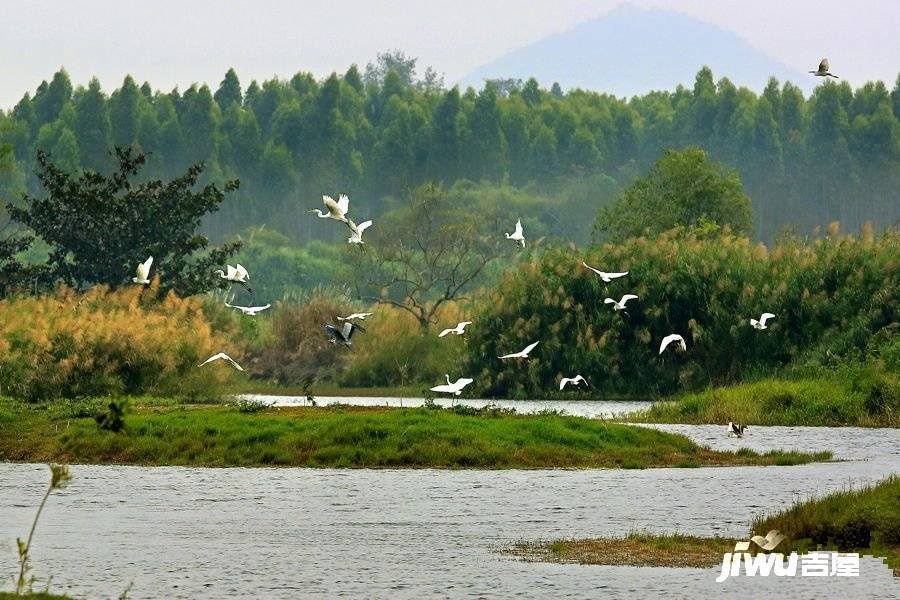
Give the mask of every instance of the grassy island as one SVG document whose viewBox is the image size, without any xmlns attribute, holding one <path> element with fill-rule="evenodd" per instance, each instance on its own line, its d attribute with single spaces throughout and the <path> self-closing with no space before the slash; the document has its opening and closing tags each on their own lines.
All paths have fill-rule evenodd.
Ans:
<svg viewBox="0 0 900 600">
<path fill-rule="evenodd" d="M 884 558 L 896 575 L 900 576 L 900 476 L 894 475 L 875 485 L 840 491 L 823 497 L 802 502 L 777 513 L 756 518 L 746 539 L 753 535 L 764 535 L 774 528 L 787 537 L 776 550 L 785 554 L 795 551 L 801 554 L 816 549 L 860 553 Z M 509 549 L 510 553 L 526 560 L 603 565 L 615 565 L 706 568 L 721 564 L 723 553 L 732 551 L 737 540 L 717 537 L 711 538 L 682 535 L 677 533 L 660 535 L 633 532 L 624 537 L 611 538 L 567 539 L 542 542 L 519 542 Z"/>
<path fill-rule="evenodd" d="M 124 426 L 118 433 L 99 427 L 94 417 L 103 405 L 99 402 L 32 404 L 0 400 L 0 460 L 75 463 L 212 466 L 287 466 L 357 468 L 629 468 L 746 465 L 790 465 L 830 459 L 830 453 L 771 452 L 762 455 L 747 449 L 724 453 L 700 447 L 686 437 L 646 428 L 555 414 L 522 415 L 494 408 L 477 410 L 470 407 L 398 409 L 344 406 L 272 408 L 219 405 L 178 405 L 159 400 L 135 399 L 124 419 Z"/>
</svg>

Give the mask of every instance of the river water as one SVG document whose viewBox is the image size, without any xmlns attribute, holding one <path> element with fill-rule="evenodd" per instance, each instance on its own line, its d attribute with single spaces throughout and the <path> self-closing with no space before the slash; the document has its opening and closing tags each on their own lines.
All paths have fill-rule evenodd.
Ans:
<svg viewBox="0 0 900 600">
<path fill-rule="evenodd" d="M 521 414 L 531 414 L 546 411 L 563 411 L 569 415 L 576 416 L 609 418 L 648 408 L 653 404 L 649 401 L 601 401 L 531 400 L 527 401 L 505 400 L 461 399 L 440 397 L 432 399 L 435 404 L 445 407 L 450 407 L 455 404 L 461 404 L 477 408 L 482 408 L 489 405 L 505 408 L 513 408 Z M 420 407 L 426 403 L 425 398 L 361 397 L 342 397 L 318 396 L 314 400 L 320 407 L 335 404 L 346 404 L 357 406 Z M 309 406 L 307 399 L 301 396 L 279 396 L 255 394 L 244 394 L 241 398 L 265 403 L 276 407 L 301 406 Z"/>
<path fill-rule="evenodd" d="M 548 598 L 696 598 L 700 597 L 897 598 L 900 584 L 879 559 L 862 558 L 859 578 L 740 577 L 715 584 L 720 569 L 680 569 L 586 566 L 522 562 L 498 551 L 515 541 L 625 534 L 632 530 L 671 531 L 744 537 L 753 514 L 774 510 L 789 502 L 900 473 L 900 431 L 884 429 L 752 427 L 742 441 L 727 437 L 722 426 L 665 425 L 661 429 L 680 432 L 715 448 L 750 447 L 761 450 L 782 447 L 830 450 L 847 461 L 791 467 L 739 467 L 687 469 L 498 471 L 153 468 L 110 466 L 72 466 L 73 483 L 50 499 L 34 540 L 33 568 L 40 581 L 52 575 L 51 591 L 92 598 L 115 597 L 131 583 L 130 598 L 316 597 L 323 598 Z M 16 567 L 14 537 L 25 534 L 49 475 L 45 465 L 0 463 L 0 566 L 1 590 Z"/>
</svg>

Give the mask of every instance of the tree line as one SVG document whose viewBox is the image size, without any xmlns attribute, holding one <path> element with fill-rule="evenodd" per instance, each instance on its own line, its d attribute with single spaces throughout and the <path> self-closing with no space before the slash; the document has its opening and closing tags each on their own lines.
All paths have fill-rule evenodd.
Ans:
<svg viewBox="0 0 900 600">
<path fill-rule="evenodd" d="M 488 186 L 509 186 L 543 202 L 535 215 L 556 236 L 585 242 L 590 230 L 577 221 L 557 215 L 568 193 L 580 193 L 596 210 L 656 161 L 667 148 L 695 145 L 738 172 L 756 212 L 755 235 L 768 240 L 787 224 L 804 233 L 835 219 L 852 229 L 869 220 L 886 225 L 900 217 L 900 77 L 892 90 L 879 81 L 854 89 L 845 82 L 821 84 L 808 99 L 795 85 L 771 80 L 760 94 L 715 77 L 707 67 L 699 71 L 693 86 L 653 92 L 627 100 L 599 92 L 542 87 L 535 79 L 488 81 L 480 90 L 447 88 L 432 70 L 416 78 L 416 60 L 389 52 L 362 71 L 355 66 L 321 80 L 308 73 L 243 85 L 232 68 L 215 89 L 202 83 L 164 93 L 127 76 L 120 87 L 107 94 L 96 79 L 76 88 L 63 69 L 0 117 L 0 195 L 5 201 L 40 188 L 35 172 L 37 151 L 47 152 L 61 169 L 110 171 L 117 165 L 110 148 L 132 146 L 147 156 L 145 177 L 165 179 L 180 175 L 196 162 L 205 163 L 204 181 L 241 180 L 241 188 L 204 225 L 215 238 L 237 233 L 250 225 L 268 224 L 296 241 L 323 234 L 303 213 L 324 193 L 349 192 L 356 216 L 378 216 L 422 183 L 472 181 Z M 578 188 L 577 181 L 601 182 Z"/>
</svg>

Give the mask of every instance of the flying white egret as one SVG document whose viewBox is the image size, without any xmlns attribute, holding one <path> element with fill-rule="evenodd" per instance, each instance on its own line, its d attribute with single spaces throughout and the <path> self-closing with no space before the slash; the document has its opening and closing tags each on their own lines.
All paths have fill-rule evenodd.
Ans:
<svg viewBox="0 0 900 600">
<path fill-rule="evenodd" d="M 345 317 L 339 316 L 338 315 L 337 320 L 342 321 L 349 321 L 355 319 L 363 320 L 374 314 L 371 312 L 365 312 L 361 313 L 353 313 Z"/>
<path fill-rule="evenodd" d="M 149 256 L 144 262 L 139 264 L 136 269 L 136 276 L 131 280 L 135 283 L 145 285 L 150 283 L 149 276 L 150 269 L 153 262 L 153 257 Z"/>
<path fill-rule="evenodd" d="M 213 272 L 218 275 L 223 279 L 241 285 L 246 288 L 252 294 L 252 290 L 249 286 L 248 281 L 250 277 L 248 272 L 239 262 L 236 266 L 226 265 L 226 271 L 224 272 L 220 269 Z"/>
<path fill-rule="evenodd" d="M 358 330 L 365 332 L 366 330 L 361 326 L 351 322 L 345 322 L 341 330 L 331 324 L 326 324 L 324 328 L 331 344 L 341 344 L 349 348 L 352 344 L 351 339 L 355 331 Z"/>
<path fill-rule="evenodd" d="M 758 330 L 763 330 L 767 329 L 766 320 L 776 317 L 774 314 L 766 312 L 761 315 L 759 320 L 751 318 L 749 321 L 752 327 Z"/>
<path fill-rule="evenodd" d="M 327 212 L 323 212 L 318 209 L 313 209 L 307 212 L 316 213 L 319 218 L 329 218 L 347 223 L 347 213 L 349 209 L 349 197 L 345 194 L 341 194 L 337 202 L 331 197 L 327 195 L 323 195 L 322 199 Z"/>
<path fill-rule="evenodd" d="M 829 62 L 827 58 L 823 58 L 819 65 L 818 70 L 814 71 L 809 71 L 809 73 L 819 77 L 831 77 L 836 79 L 840 78 L 829 72 Z"/>
<path fill-rule="evenodd" d="M 436 392 L 453 394 L 459 396 L 465 387 L 474 381 L 472 378 L 459 378 L 453 383 L 450 382 L 449 375 L 445 375 L 447 381 L 447 385 L 440 385 L 430 388 L 430 390 Z"/>
<path fill-rule="evenodd" d="M 218 360 L 225 360 L 232 364 L 236 369 L 240 371 L 245 371 L 236 361 L 234 361 L 231 357 L 224 353 L 220 352 L 211 356 L 198 366 L 203 366 L 211 362 Z"/>
<path fill-rule="evenodd" d="M 521 222 L 520 218 L 516 223 L 514 232 L 512 234 L 508 233 L 505 233 L 506 238 L 515 241 L 520 242 L 522 247 L 525 248 L 525 239 Z"/>
<path fill-rule="evenodd" d="M 522 351 L 501 356 L 497 357 L 501 359 L 522 358 L 522 359 L 529 358 L 529 353 L 541 342 L 537 341 L 525 347 Z"/>
<path fill-rule="evenodd" d="M 744 425 L 731 422 L 728 423 L 728 432 L 730 436 L 737 437 L 742 437 L 744 432 L 748 428 Z"/>
<path fill-rule="evenodd" d="M 586 386 L 588 385 L 587 380 L 579 374 L 572 378 L 561 378 L 559 386 L 559 390 L 562 391 L 566 385 L 571 384 L 575 386 L 579 386 L 582 382 Z"/>
<path fill-rule="evenodd" d="M 610 283 L 614 279 L 622 277 L 628 274 L 628 271 L 624 272 L 604 272 L 588 265 L 583 260 L 582 265 L 597 274 L 606 283 Z"/>
<path fill-rule="evenodd" d="M 673 342 L 679 342 L 682 350 L 686 350 L 686 344 L 684 339 L 681 335 L 677 334 L 671 334 L 664 337 L 660 345 L 659 354 L 662 354 L 669 344 Z"/>
<path fill-rule="evenodd" d="M 472 323 L 471 321 L 462 321 L 457 324 L 456 327 L 452 328 L 445 329 L 438 334 L 438 337 L 444 337 L 452 333 L 456 335 L 463 335 L 466 326 Z"/>
<path fill-rule="evenodd" d="M 356 225 L 353 221 L 348 219 L 348 224 L 352 232 L 351 237 L 348 238 L 348 243 L 353 244 L 363 244 L 362 235 L 365 230 L 373 224 L 373 220 L 368 220 Z"/>
<path fill-rule="evenodd" d="M 246 315 L 250 316 L 254 316 L 263 311 L 269 308 L 272 305 L 268 304 L 261 306 L 248 307 L 242 306 L 232 305 L 226 302 L 225 306 L 236 309 Z"/>
<path fill-rule="evenodd" d="M 617 302 L 612 298 L 607 297 L 604 301 L 605 304 L 612 304 L 615 311 L 625 310 L 626 304 L 629 300 L 638 298 L 638 296 L 633 294 L 626 294 L 622 296 L 621 300 Z"/>
</svg>

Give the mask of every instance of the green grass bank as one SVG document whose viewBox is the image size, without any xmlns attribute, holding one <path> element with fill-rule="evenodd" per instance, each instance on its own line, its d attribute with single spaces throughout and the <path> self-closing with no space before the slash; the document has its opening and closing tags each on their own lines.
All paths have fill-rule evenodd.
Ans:
<svg viewBox="0 0 900 600">
<path fill-rule="evenodd" d="M 790 465 L 830 459 L 830 453 L 773 452 L 761 455 L 747 449 L 732 452 L 719 452 L 700 447 L 685 437 L 646 428 L 553 414 L 519 415 L 504 411 L 458 407 L 454 409 L 390 409 L 337 406 L 320 408 L 303 407 L 273 408 L 248 412 L 229 405 L 182 405 L 137 398 L 126 416 L 124 429 L 118 433 L 99 428 L 93 417 L 99 403 L 80 402 L 31 405 L 9 400 L 0 400 L 0 460 L 42 462 L 156 465 L 241 466 L 472 468 L 615 468 L 688 467 L 726 465 Z"/>
<path fill-rule="evenodd" d="M 647 410 L 628 416 L 627 420 L 634 422 L 699 424 L 735 422 L 752 425 L 900 427 L 900 388 L 895 379 L 885 377 L 872 382 L 857 380 L 856 388 L 840 381 L 825 378 L 793 380 L 771 379 L 680 395 L 672 400 L 655 404 Z"/>
</svg>

